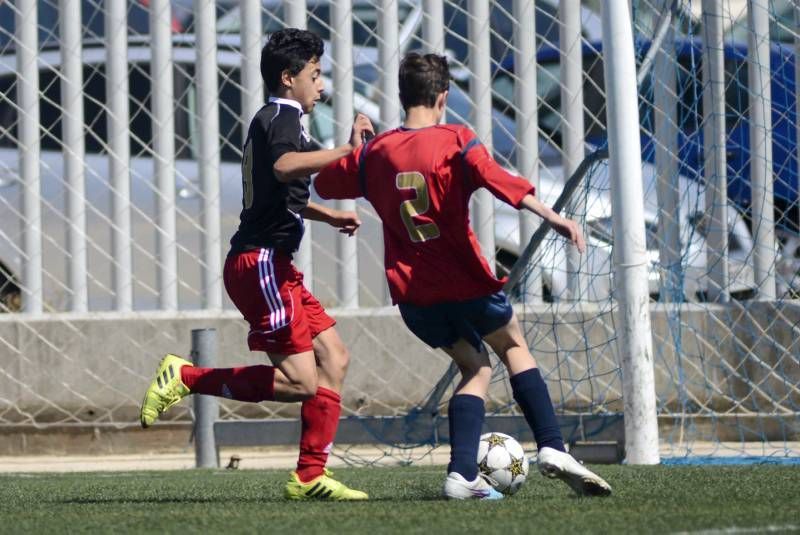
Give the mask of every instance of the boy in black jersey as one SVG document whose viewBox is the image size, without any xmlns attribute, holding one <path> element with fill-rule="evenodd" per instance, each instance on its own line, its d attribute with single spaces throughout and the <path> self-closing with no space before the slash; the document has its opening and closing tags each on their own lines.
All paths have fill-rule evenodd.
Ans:
<svg viewBox="0 0 800 535">
<path fill-rule="evenodd" d="M 224 282 L 228 294 L 249 324 L 248 345 L 252 351 L 266 351 L 273 366 L 260 365 L 229 369 L 199 368 L 175 355 L 166 355 L 142 403 L 141 422 L 144 427 L 151 425 L 159 415 L 186 395 L 194 393 L 213 395 L 244 401 L 302 401 L 302 427 L 298 465 L 286 485 L 285 496 L 290 499 L 366 500 L 367 494 L 350 488 L 331 478 L 325 466 L 341 413 L 340 393 L 350 357 L 334 327 L 334 321 L 303 284 L 303 276 L 290 261 L 304 233 L 304 219 L 323 221 L 352 236 L 361 223 L 355 213 L 331 209 L 309 201 L 310 174 L 350 153 L 373 128 L 367 116 L 359 114 L 354 122 L 349 143 L 329 150 L 311 151 L 310 140 L 300 121 L 303 114 L 312 111 L 323 90 L 320 66 L 324 43 L 312 32 L 289 28 L 273 34 L 261 53 L 261 74 L 271 96 L 251 122 L 243 153 L 242 169 L 243 201 L 239 228 L 234 235 L 224 269 Z"/>
</svg>

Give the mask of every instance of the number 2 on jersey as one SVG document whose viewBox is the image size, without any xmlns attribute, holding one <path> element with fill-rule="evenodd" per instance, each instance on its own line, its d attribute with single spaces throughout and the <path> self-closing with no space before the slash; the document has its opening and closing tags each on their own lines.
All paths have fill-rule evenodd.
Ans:
<svg viewBox="0 0 800 535">
<path fill-rule="evenodd" d="M 416 198 L 403 201 L 400 206 L 400 215 L 413 242 L 423 242 L 440 237 L 440 232 L 438 227 L 434 222 L 416 225 L 412 217 L 422 215 L 430 208 L 430 202 L 427 184 L 423 175 L 417 171 L 399 173 L 396 177 L 396 187 L 401 190 L 412 189 L 416 192 Z"/>
</svg>

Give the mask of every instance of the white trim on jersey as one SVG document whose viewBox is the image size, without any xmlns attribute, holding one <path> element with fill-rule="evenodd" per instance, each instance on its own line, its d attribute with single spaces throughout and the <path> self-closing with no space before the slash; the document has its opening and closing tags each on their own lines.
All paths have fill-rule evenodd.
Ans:
<svg viewBox="0 0 800 535">
<path fill-rule="evenodd" d="M 301 118 L 304 113 L 301 104 L 295 100 L 276 97 L 269 97 L 268 103 L 275 103 L 279 105 L 284 104 L 292 107 L 299 111 Z"/>
</svg>

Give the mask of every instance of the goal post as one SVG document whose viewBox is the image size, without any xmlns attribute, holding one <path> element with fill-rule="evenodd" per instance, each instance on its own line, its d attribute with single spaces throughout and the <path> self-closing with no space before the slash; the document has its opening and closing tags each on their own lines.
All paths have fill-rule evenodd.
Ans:
<svg viewBox="0 0 800 535">
<path fill-rule="evenodd" d="M 602 13 L 604 62 L 607 100 L 607 125 L 612 201 L 612 214 L 614 241 L 614 268 L 619 315 L 622 326 L 618 342 L 620 346 L 624 403 L 625 439 L 626 461 L 630 464 L 658 464 L 659 460 L 652 340 L 650 323 L 647 260 L 645 237 L 638 103 L 636 82 L 637 76 L 630 14 L 627 2 L 604 0 Z"/>
</svg>

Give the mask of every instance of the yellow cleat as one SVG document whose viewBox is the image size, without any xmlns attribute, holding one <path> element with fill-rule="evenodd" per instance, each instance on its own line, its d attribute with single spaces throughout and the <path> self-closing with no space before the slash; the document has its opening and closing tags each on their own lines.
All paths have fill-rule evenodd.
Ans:
<svg viewBox="0 0 800 535">
<path fill-rule="evenodd" d="M 190 393 L 189 389 L 182 383 L 180 371 L 183 366 L 193 366 L 190 362 L 175 355 L 167 354 L 162 360 L 157 370 L 156 375 L 146 392 L 140 410 L 140 422 L 143 429 L 151 426 L 158 418 L 164 412 Z"/>
<path fill-rule="evenodd" d="M 291 472 L 290 478 L 285 487 L 285 498 L 292 500 L 308 500 L 315 499 L 320 500 L 343 501 L 368 500 L 368 495 L 364 492 L 352 489 L 332 478 L 333 473 L 326 468 L 324 473 L 316 478 L 307 483 L 302 483 L 299 479 L 296 472 Z"/>
</svg>

